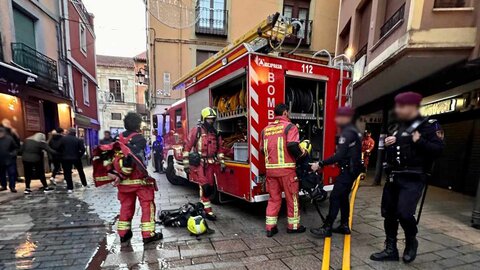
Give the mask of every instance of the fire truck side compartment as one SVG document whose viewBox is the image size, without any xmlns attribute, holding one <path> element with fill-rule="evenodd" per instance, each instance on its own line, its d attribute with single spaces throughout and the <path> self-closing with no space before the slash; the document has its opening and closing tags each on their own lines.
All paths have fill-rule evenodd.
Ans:
<svg viewBox="0 0 480 270">
<path fill-rule="evenodd" d="M 310 140 L 313 148 L 312 153 L 312 157 L 316 160 L 323 159 L 323 150 L 324 124 L 323 120 L 324 114 L 325 89 L 326 85 L 324 81 L 310 79 L 290 76 L 286 76 L 285 81 L 285 97 L 286 103 L 291 109 L 291 121 L 298 126 L 300 135 L 300 140 Z"/>
</svg>

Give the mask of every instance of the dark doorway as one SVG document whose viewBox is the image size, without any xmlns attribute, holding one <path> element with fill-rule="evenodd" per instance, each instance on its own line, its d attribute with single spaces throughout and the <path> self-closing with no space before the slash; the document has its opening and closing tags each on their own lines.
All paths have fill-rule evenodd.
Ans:
<svg viewBox="0 0 480 270">
<path fill-rule="evenodd" d="M 49 101 L 43 101 L 44 122 L 45 123 L 44 128 L 44 132 L 47 133 L 51 132 L 51 131 L 59 126 L 58 111 L 58 109 L 57 104 Z"/>
</svg>

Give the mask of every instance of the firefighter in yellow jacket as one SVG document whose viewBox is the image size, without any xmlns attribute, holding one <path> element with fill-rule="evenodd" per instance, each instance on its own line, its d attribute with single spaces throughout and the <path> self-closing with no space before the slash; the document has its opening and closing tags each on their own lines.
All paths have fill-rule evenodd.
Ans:
<svg viewBox="0 0 480 270">
<path fill-rule="evenodd" d="M 214 180 L 215 174 L 219 171 L 220 167 L 224 167 L 224 155 L 221 148 L 222 144 L 222 140 L 214 126 L 216 116 L 216 112 L 208 106 L 201 111 L 201 123 L 190 131 L 184 150 L 183 155 L 184 166 L 190 177 L 193 181 L 199 184 L 200 188 L 200 200 L 203 204 L 205 209 L 207 219 L 212 220 L 216 220 L 216 216 L 212 210 L 211 203 L 209 198 L 213 191 Z"/>
</svg>

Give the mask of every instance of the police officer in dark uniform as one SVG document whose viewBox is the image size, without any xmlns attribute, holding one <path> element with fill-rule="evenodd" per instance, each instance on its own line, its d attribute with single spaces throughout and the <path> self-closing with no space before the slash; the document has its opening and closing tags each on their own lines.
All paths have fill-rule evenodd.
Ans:
<svg viewBox="0 0 480 270">
<path fill-rule="evenodd" d="M 320 238 L 329 237 L 334 233 L 347 234 L 351 233 L 348 223 L 349 217 L 349 196 L 353 183 L 360 173 L 362 169 L 361 155 L 362 137 L 360 133 L 353 123 L 354 110 L 349 107 L 342 107 L 337 110 L 335 121 L 340 131 L 340 135 L 338 139 L 336 153 L 331 157 L 323 161 L 312 164 L 312 170 L 316 171 L 322 166 L 336 164 L 341 168 L 341 173 L 336 179 L 333 189 L 330 195 L 330 203 L 328 215 L 322 227 L 310 230 L 313 235 Z M 339 211 L 341 211 L 341 221 L 340 226 L 332 230 L 332 226 L 337 216 Z"/>
<path fill-rule="evenodd" d="M 416 207 L 426 183 L 426 178 L 432 166 L 434 159 L 440 155 L 444 147 L 443 141 L 436 132 L 441 129 L 436 120 L 424 118 L 420 114 L 419 108 L 422 98 L 420 94 L 412 92 L 399 93 L 395 98 L 395 112 L 398 122 L 389 129 L 390 136 L 385 139 L 385 143 L 387 155 L 386 160 L 386 167 L 387 181 L 384 187 L 381 206 L 381 212 L 384 219 L 384 225 L 386 236 L 386 248 L 382 251 L 371 255 L 370 259 L 377 261 L 399 261 L 399 255 L 396 243 L 399 223 L 405 232 L 406 243 L 402 259 L 406 264 L 415 260 L 418 246 L 416 235 L 418 231 L 415 216 Z"/>
</svg>

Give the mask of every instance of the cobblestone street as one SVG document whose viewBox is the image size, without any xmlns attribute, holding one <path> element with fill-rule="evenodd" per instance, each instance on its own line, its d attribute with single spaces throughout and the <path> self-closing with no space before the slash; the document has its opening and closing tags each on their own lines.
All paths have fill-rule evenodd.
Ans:
<svg viewBox="0 0 480 270">
<path fill-rule="evenodd" d="M 120 249 L 119 239 L 115 232 L 115 220 L 119 207 L 114 187 L 76 189 L 74 194 L 68 196 L 60 182 L 55 193 L 43 194 L 38 191 L 29 196 L 18 195 L 0 203 L 0 269 L 101 269 L 162 269 L 166 268 L 201 269 L 320 269 L 323 251 L 323 241 L 311 237 L 309 233 L 298 235 L 286 235 L 286 217 L 282 216 L 279 221 L 280 233 L 271 239 L 264 236 L 264 214 L 265 204 L 252 205 L 236 201 L 214 207 L 220 220 L 208 223 L 216 232 L 211 235 L 196 238 L 189 235 L 185 228 L 163 228 L 165 239 L 157 244 L 144 247 L 140 240 L 139 219 L 134 220 L 134 240 L 130 248 Z M 379 214 L 379 202 L 382 188 L 363 186 L 359 190 L 355 210 L 352 240 L 352 268 L 357 269 L 480 269 L 480 231 L 469 227 L 472 204 L 472 198 L 438 188 L 430 188 L 422 218 L 419 236 L 420 245 L 417 260 L 408 267 L 402 263 L 377 263 L 367 259 L 371 253 L 383 247 L 383 221 Z M 197 192 L 194 186 L 173 186 L 166 181 L 164 175 L 155 174 L 159 183 L 160 190 L 157 194 L 158 209 L 175 209 L 187 202 L 196 202 Z M 332 243 L 331 266 L 335 269 L 341 269 L 343 238 L 335 234 Z M 311 205 L 307 205 L 302 211 L 302 223 L 309 228 L 320 225 L 318 215 Z M 400 240 L 401 252 L 404 246 Z"/>
</svg>

